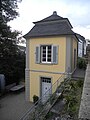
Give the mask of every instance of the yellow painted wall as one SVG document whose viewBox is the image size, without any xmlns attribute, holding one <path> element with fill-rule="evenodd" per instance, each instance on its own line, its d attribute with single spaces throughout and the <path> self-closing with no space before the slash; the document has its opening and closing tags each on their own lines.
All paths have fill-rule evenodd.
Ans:
<svg viewBox="0 0 90 120">
<path fill-rule="evenodd" d="M 73 49 L 72 62 L 72 70 L 76 69 L 74 67 L 74 49 L 76 49 L 76 66 L 77 64 L 77 40 L 73 38 Z"/>
<path fill-rule="evenodd" d="M 33 96 L 36 95 L 40 97 L 40 88 L 41 90 L 40 81 L 40 77 L 51 77 L 51 81 L 52 85 L 56 82 L 55 81 L 59 79 L 62 75 L 58 74 L 42 73 L 43 72 L 30 72 L 30 101 L 33 101 Z M 57 87 L 57 84 L 55 84 L 52 88 L 52 94 L 54 92 Z M 60 79 L 59 83 L 61 83 L 63 80 L 64 79 Z M 63 77 L 62 76 L 62 78 L 63 78 Z"/>
<path fill-rule="evenodd" d="M 30 101 L 33 101 L 33 96 L 36 95 L 40 97 L 40 77 L 51 77 L 52 83 L 53 84 L 60 78 L 61 74 L 55 74 L 55 72 L 60 72 L 64 73 L 65 71 L 66 63 L 65 65 L 66 61 L 66 37 L 49 37 L 47 38 L 33 38 L 29 40 L 29 51 L 30 53 L 29 58 L 30 62 L 29 60 L 30 72 Z M 35 56 L 36 46 L 41 45 L 49 45 L 47 44 L 53 45 L 57 45 L 59 49 L 58 50 L 58 64 L 36 64 L 35 60 Z M 77 52 L 77 41 L 73 38 L 72 37 L 73 42 L 71 43 L 73 43 L 72 62 L 72 70 L 74 70 L 74 49 L 76 49 L 76 54 Z M 45 72 L 39 72 L 41 71 L 47 71 Z M 32 71 L 34 70 L 37 72 Z M 54 92 L 54 91 L 55 90 L 51 91 Z M 61 81 L 62 83 L 62 80 Z"/>
<path fill-rule="evenodd" d="M 30 56 L 29 60 L 30 58 L 30 64 L 29 62 L 30 66 L 30 70 L 46 70 L 52 72 L 65 72 L 65 63 L 66 49 L 66 38 L 64 37 L 56 37 L 50 38 L 52 37 L 48 38 L 35 38 L 37 39 L 34 38 L 30 40 L 30 55 L 28 56 Z M 36 46 L 39 45 L 49 45 L 47 44 L 58 45 L 59 50 L 58 53 L 58 63 L 57 65 L 53 64 L 55 65 L 50 64 L 52 65 L 48 64 L 36 64 L 35 61 L 35 54 Z"/>
<path fill-rule="evenodd" d="M 29 54 L 30 58 L 28 59 L 30 59 L 29 63 L 30 67 L 30 101 L 34 100 L 33 99 L 33 95 L 36 95 L 40 97 L 40 76 L 45 77 L 51 77 L 52 79 L 52 84 L 54 84 L 58 79 L 61 75 L 62 74 L 54 74 L 50 73 L 38 72 L 38 71 L 56 72 L 65 72 L 65 66 L 66 50 L 66 38 L 64 37 L 51 37 L 47 38 L 34 38 L 29 40 L 29 44 L 30 48 L 29 46 L 30 56 Z M 47 44 L 57 45 L 59 49 L 58 50 L 58 64 L 55 65 L 54 63 L 54 65 L 50 64 L 36 64 L 35 61 L 35 54 L 36 46 L 41 45 L 49 45 Z M 32 70 L 36 70 L 37 72 L 33 72 Z M 54 91 L 55 90 L 51 91 L 54 92 Z"/>
</svg>

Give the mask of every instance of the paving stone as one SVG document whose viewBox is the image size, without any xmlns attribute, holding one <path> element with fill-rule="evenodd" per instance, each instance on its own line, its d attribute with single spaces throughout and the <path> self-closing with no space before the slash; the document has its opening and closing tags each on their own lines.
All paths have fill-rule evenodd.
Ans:
<svg viewBox="0 0 90 120">
<path fill-rule="evenodd" d="M 85 94 L 83 95 L 81 100 L 84 101 L 90 101 L 90 95 L 87 95 Z"/>
<path fill-rule="evenodd" d="M 84 84 L 84 88 L 89 88 L 90 86 L 90 82 L 88 82 Z"/>
<path fill-rule="evenodd" d="M 90 95 L 90 88 L 84 88 L 83 91 L 84 94 Z"/>
<path fill-rule="evenodd" d="M 81 118 L 82 119 L 83 117 L 83 120 L 87 119 L 85 120 L 89 120 L 90 118 L 90 65 L 88 64 L 86 72 L 84 84 L 83 88 L 83 92 L 82 95 L 80 108 L 79 113 L 79 118 Z"/>
<path fill-rule="evenodd" d="M 85 76 L 85 71 L 86 70 L 77 68 L 72 75 L 72 78 L 84 78 Z"/>
<path fill-rule="evenodd" d="M 90 81 L 90 76 L 87 75 L 86 77 L 87 81 Z M 85 79 L 85 81 L 86 81 L 86 80 Z"/>
<path fill-rule="evenodd" d="M 17 94 L 9 94 L 2 98 L 0 100 L 1 107 L 0 108 L 0 120 L 18 120 L 25 114 L 28 109 L 30 109 L 30 108 L 33 104 L 30 102 L 26 102 L 25 99 L 25 92 L 21 92 Z"/>
<path fill-rule="evenodd" d="M 87 77 L 90 77 L 90 71 L 88 71 L 86 72 Z M 90 78 L 89 79 L 90 79 Z"/>
</svg>

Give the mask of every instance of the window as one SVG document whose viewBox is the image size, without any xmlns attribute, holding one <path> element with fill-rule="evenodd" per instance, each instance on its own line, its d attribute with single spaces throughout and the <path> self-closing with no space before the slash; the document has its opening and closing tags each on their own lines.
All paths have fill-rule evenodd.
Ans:
<svg viewBox="0 0 90 120">
<path fill-rule="evenodd" d="M 51 83 L 51 78 L 41 77 L 41 80 L 42 82 Z"/>
<path fill-rule="evenodd" d="M 49 46 L 41 46 L 41 62 L 44 63 L 51 63 L 52 58 L 51 60 L 52 54 L 52 46 L 51 45 Z"/>
<path fill-rule="evenodd" d="M 45 63 L 52 64 L 50 63 L 54 64 L 57 64 L 58 60 L 58 46 L 50 45 L 43 45 L 39 46 L 36 46 L 36 53 L 35 51 L 36 55 L 36 63 Z"/>
</svg>

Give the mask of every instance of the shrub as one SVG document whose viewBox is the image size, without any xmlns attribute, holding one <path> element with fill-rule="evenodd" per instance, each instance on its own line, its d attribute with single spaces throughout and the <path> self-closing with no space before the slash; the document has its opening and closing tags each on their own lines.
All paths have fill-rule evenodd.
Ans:
<svg viewBox="0 0 90 120">
<path fill-rule="evenodd" d="M 79 80 L 78 82 L 77 80 L 77 87 L 83 87 L 83 80 Z"/>
<path fill-rule="evenodd" d="M 78 68 L 82 69 L 86 69 L 86 60 L 83 58 L 78 58 L 77 64 Z"/>
<path fill-rule="evenodd" d="M 33 97 L 33 102 L 36 103 L 39 99 L 39 97 L 35 95 Z"/>
</svg>

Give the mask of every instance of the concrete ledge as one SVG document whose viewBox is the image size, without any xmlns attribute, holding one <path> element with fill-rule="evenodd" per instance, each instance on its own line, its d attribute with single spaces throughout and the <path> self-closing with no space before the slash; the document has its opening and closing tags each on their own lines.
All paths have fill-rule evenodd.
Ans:
<svg viewBox="0 0 90 120">
<path fill-rule="evenodd" d="M 9 90 L 13 92 L 19 91 L 23 89 L 24 89 L 25 86 L 23 85 L 18 85 L 13 87 Z"/>
<path fill-rule="evenodd" d="M 17 84 L 16 83 L 12 83 L 14 84 L 11 84 L 5 87 L 5 90 L 8 91 L 13 87 Z"/>
<path fill-rule="evenodd" d="M 81 101 L 81 103 L 79 111 L 79 118 L 82 120 L 90 120 L 90 65 L 88 64 L 86 72 L 85 79 L 84 83 L 82 96 Z"/>
</svg>

